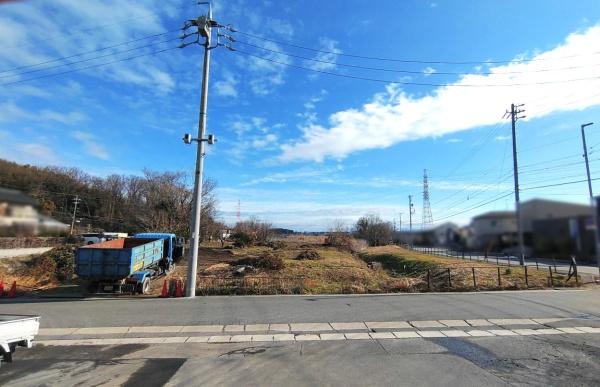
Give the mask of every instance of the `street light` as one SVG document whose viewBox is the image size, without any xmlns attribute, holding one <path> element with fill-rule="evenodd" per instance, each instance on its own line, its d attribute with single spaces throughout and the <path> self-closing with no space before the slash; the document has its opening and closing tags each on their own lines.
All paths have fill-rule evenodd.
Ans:
<svg viewBox="0 0 600 387">
<path fill-rule="evenodd" d="M 590 197 L 590 203 L 593 211 L 594 233 L 595 251 L 598 268 L 600 274 L 600 251 L 598 229 L 598 217 L 596 205 L 593 194 L 589 164 L 587 148 L 585 136 L 585 128 L 594 124 L 591 121 L 590 123 L 582 124 L 581 127 L 581 131 L 583 146 L 587 177 L 589 195 Z"/>
</svg>

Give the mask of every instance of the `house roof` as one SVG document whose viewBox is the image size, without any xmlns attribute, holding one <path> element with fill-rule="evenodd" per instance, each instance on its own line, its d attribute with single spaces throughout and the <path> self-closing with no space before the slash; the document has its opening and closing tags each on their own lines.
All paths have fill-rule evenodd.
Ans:
<svg viewBox="0 0 600 387">
<path fill-rule="evenodd" d="M 14 204 L 23 204 L 28 205 L 37 206 L 38 204 L 37 200 L 25 194 L 20 191 L 11 189 L 3 188 L 0 187 L 0 202 L 4 202 Z"/>
<path fill-rule="evenodd" d="M 512 218 L 516 216 L 514 211 L 492 211 L 491 212 L 487 212 L 474 217 L 473 216 L 473 220 L 477 219 L 500 218 Z"/>
</svg>

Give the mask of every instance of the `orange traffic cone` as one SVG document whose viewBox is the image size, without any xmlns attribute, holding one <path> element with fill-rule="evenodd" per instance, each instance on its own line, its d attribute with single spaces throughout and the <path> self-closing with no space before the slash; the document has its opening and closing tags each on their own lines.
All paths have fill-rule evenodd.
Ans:
<svg viewBox="0 0 600 387">
<path fill-rule="evenodd" d="M 0 279 L 0 297 L 2 297 L 4 293 L 4 284 L 2 279 Z"/>
<path fill-rule="evenodd" d="M 178 279 L 176 282 L 175 293 L 175 297 L 183 297 L 182 281 Z"/>
<path fill-rule="evenodd" d="M 162 289 L 160 297 L 163 298 L 167 298 L 169 295 L 169 293 L 167 285 L 167 281 L 165 280 L 164 280 Z"/>
<path fill-rule="evenodd" d="M 11 298 L 15 297 L 16 293 L 17 283 L 16 285 L 16 280 L 14 280 L 12 285 L 9 291 L 7 296 L 10 298 Z"/>
</svg>

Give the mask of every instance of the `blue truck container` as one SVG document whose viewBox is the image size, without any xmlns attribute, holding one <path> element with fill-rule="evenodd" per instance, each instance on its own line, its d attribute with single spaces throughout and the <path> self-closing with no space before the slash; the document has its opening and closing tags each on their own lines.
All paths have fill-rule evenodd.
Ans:
<svg viewBox="0 0 600 387">
<path fill-rule="evenodd" d="M 183 248 L 174 234 L 162 233 L 142 233 L 130 238 L 123 238 L 85 246 L 78 248 L 76 256 L 76 272 L 79 278 L 88 282 L 88 288 L 91 292 L 130 293 L 148 293 L 150 279 L 168 271 L 176 258 L 183 254 Z"/>
</svg>

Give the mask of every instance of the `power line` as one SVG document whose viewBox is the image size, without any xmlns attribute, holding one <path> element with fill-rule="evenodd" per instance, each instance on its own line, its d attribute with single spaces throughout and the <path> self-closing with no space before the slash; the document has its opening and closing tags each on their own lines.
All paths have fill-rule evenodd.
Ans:
<svg viewBox="0 0 600 387">
<path fill-rule="evenodd" d="M 92 68 L 100 67 L 116 63 L 130 60 L 135 59 L 141 57 L 153 55 L 164 52 L 176 49 L 179 49 L 179 47 L 171 47 L 169 48 L 163 49 L 129 57 L 123 58 L 116 60 L 98 64 L 91 65 L 65 71 L 56 73 L 48 74 L 16 81 L 8 82 L 4 83 L 0 83 L 0 86 L 4 86 L 22 83 L 34 80 L 63 75 L 84 70 Z"/>
<path fill-rule="evenodd" d="M 450 83 L 436 83 L 418 82 L 398 81 L 367 77 L 343 74 L 320 70 L 284 62 L 269 58 L 267 58 L 241 50 L 231 48 L 232 51 L 239 53 L 262 60 L 294 68 L 300 69 L 317 73 L 330 75 L 350 79 L 392 84 L 419 86 L 442 87 L 472 87 L 476 88 L 485 87 L 506 87 L 543 85 L 569 83 L 574 82 L 596 80 L 600 79 L 600 76 L 565 80 L 522 83 L 500 84 L 472 84 Z"/>
<path fill-rule="evenodd" d="M 124 50 L 93 57 L 72 62 L 69 63 L 59 64 L 53 66 L 25 71 L 19 73 L 0 76 L 0 79 L 5 78 L 11 78 L 19 76 L 26 74 L 50 70 L 63 67 L 91 61 L 94 60 L 113 56 L 137 50 L 154 46 L 159 44 L 166 43 L 176 40 L 179 40 L 179 38 L 173 38 L 140 46 L 134 47 Z"/>
<path fill-rule="evenodd" d="M 98 52 L 118 47 L 139 41 L 161 36 L 166 35 L 173 32 L 180 31 L 180 29 L 175 29 L 163 33 L 150 35 L 127 41 L 118 43 L 113 45 L 107 46 L 92 50 L 81 52 L 67 56 L 56 58 L 49 60 L 33 64 L 25 65 L 13 68 L 0 71 L 0 74 L 8 72 L 12 72 L 17 70 L 39 66 L 68 59 L 79 56 L 86 55 L 91 53 Z"/>
<path fill-rule="evenodd" d="M 428 75 L 426 76 L 437 75 L 499 75 L 522 74 L 572 70 L 586 68 L 597 68 L 600 64 L 596 64 L 583 66 L 574 66 L 558 68 L 541 69 L 526 71 L 487 72 L 454 72 L 442 71 L 428 72 L 424 70 L 405 70 L 376 67 L 348 64 L 313 58 L 272 49 L 262 46 L 242 41 L 235 39 L 235 43 L 237 43 L 252 47 L 269 52 L 287 56 L 319 63 L 330 64 L 343 67 L 395 73 Z M 340 55 L 331 52 L 332 55 Z"/>
<path fill-rule="evenodd" d="M 579 183 L 585 182 L 589 181 L 586 179 L 582 180 L 572 181 L 558 183 L 545 185 L 530 187 L 523 188 L 521 189 L 522 191 L 529 190 L 552 187 L 561 186 Z M 600 178 L 595 178 L 593 179 L 589 179 L 592 181 L 600 180 Z"/>
<path fill-rule="evenodd" d="M 431 64 L 446 64 L 459 65 L 484 64 L 522 63 L 542 61 L 547 61 L 572 58 L 584 56 L 598 55 L 600 52 L 593 52 L 589 54 L 582 54 L 550 58 L 515 59 L 509 60 L 501 60 L 493 61 L 489 60 L 479 61 L 459 61 L 437 60 L 428 60 L 404 59 L 380 57 L 351 54 L 337 52 L 312 48 L 288 42 L 271 39 L 245 32 L 229 27 L 229 29 L 233 32 L 261 40 L 267 41 L 314 52 L 333 54 L 341 56 L 363 59 L 384 61 L 406 63 Z"/>
</svg>

